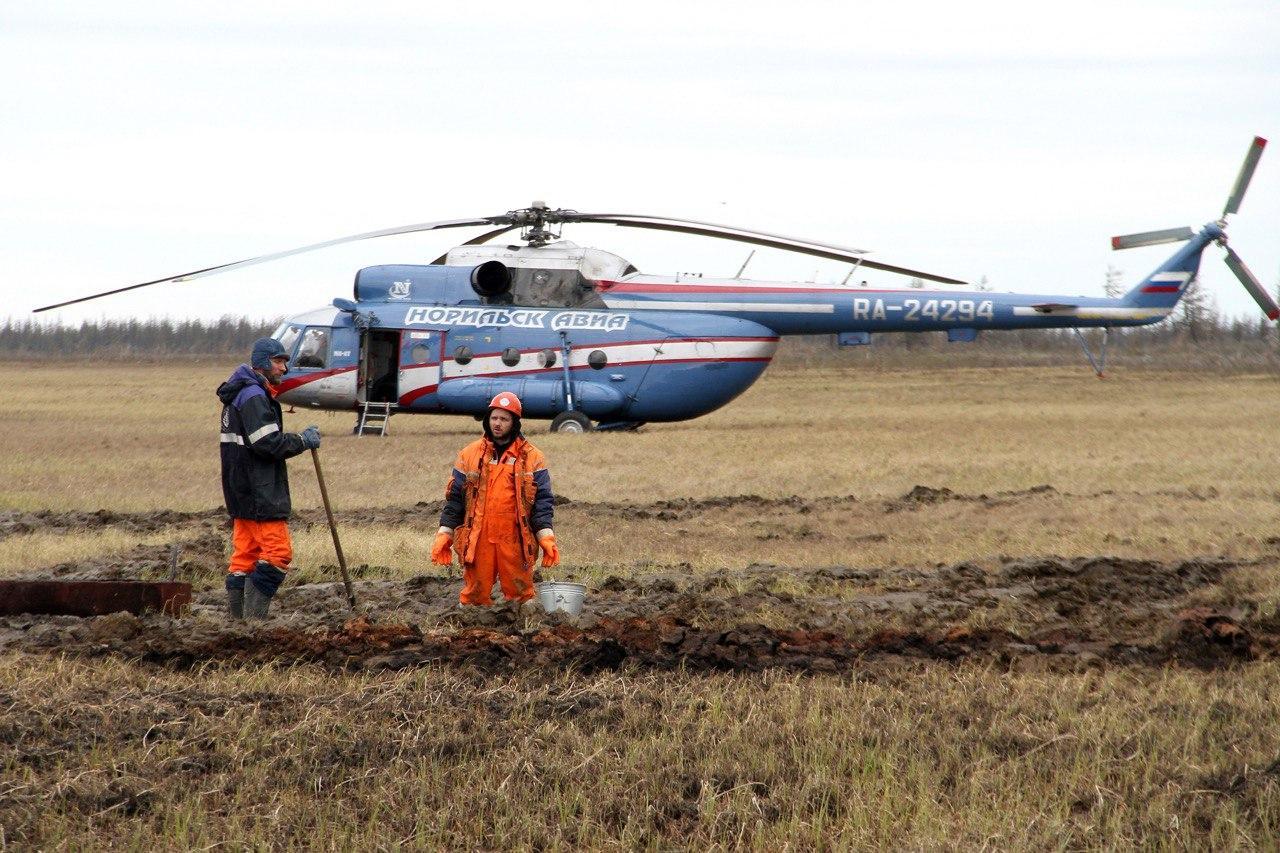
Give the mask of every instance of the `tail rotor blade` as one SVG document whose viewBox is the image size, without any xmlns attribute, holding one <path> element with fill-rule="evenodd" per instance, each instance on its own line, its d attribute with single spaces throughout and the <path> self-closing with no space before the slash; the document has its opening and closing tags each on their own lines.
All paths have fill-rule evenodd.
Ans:
<svg viewBox="0 0 1280 853">
<path fill-rule="evenodd" d="M 1255 137 L 1248 151 L 1223 212 L 1224 216 L 1234 214 L 1238 211 L 1263 151 L 1268 141 L 1261 137 Z"/>
<path fill-rule="evenodd" d="M 1195 234 L 1190 227 L 1181 227 L 1154 231 L 1137 233 L 1113 237 L 1111 242 L 1113 250 L 1117 250 L 1189 240 Z"/>
<path fill-rule="evenodd" d="M 1240 258 L 1231 248 L 1227 247 L 1225 261 L 1227 265 L 1258 304 L 1268 319 L 1273 320 L 1280 318 L 1280 307 Z"/>
</svg>

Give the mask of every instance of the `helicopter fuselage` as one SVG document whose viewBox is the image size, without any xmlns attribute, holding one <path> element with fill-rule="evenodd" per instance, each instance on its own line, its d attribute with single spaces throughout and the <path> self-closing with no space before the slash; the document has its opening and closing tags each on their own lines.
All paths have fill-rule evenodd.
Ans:
<svg viewBox="0 0 1280 853">
<path fill-rule="evenodd" d="M 371 266 L 357 273 L 354 303 L 345 300 L 287 321 L 275 333 L 294 357 L 278 396 L 291 405 L 350 410 L 372 402 L 389 404 L 398 412 L 482 414 L 489 400 L 501 390 L 519 395 L 527 418 L 552 418 L 571 409 L 606 426 L 690 419 L 716 410 L 746 390 L 770 364 L 782 335 L 836 333 L 845 344 L 865 344 L 876 331 L 944 331 L 952 341 L 972 341 L 981 330 L 1145 325 L 1166 318 L 1195 274 L 1203 248 L 1217 236 L 1210 226 L 1122 299 L 912 288 L 892 290 L 855 285 L 693 279 L 640 274 L 618 256 L 564 242 L 538 247 L 463 246 L 450 253 L 444 264 Z"/>
</svg>

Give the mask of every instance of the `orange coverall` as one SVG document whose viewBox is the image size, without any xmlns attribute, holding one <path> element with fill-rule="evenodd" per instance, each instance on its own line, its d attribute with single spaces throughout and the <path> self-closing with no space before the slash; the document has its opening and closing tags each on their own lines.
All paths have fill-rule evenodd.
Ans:
<svg viewBox="0 0 1280 853">
<path fill-rule="evenodd" d="M 454 533 L 453 548 L 463 566 L 464 585 L 459 597 L 461 604 L 492 605 L 491 591 L 496 575 L 506 600 L 527 601 L 534 596 L 533 569 L 539 550 L 532 518 L 537 515 L 542 526 L 550 528 L 551 501 L 550 482 L 543 454 L 523 437 L 517 437 L 496 462 L 492 458 L 494 447 L 487 439 L 478 439 L 460 453 L 446 491 L 447 499 L 460 490 L 464 505 L 464 517 Z"/>
</svg>

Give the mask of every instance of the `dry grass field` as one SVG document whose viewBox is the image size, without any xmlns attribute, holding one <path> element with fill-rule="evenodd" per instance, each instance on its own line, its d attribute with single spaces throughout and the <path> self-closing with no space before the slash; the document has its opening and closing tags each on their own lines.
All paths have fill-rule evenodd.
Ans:
<svg viewBox="0 0 1280 853">
<path fill-rule="evenodd" d="M 1081 367 L 922 370 L 776 369 L 731 406 L 704 419 L 623 434 L 550 437 L 538 423 L 526 430 L 551 460 L 564 565 L 555 574 L 593 588 L 579 622 L 506 608 L 461 615 L 451 607 L 458 580 L 427 563 L 445 478 L 457 449 L 478 431 L 469 418 L 394 417 L 389 439 L 351 437 L 351 414 L 289 412 L 286 428 L 321 425 L 326 479 L 369 622 L 347 623 L 309 458 L 291 461 L 297 564 L 267 627 L 226 626 L 218 610 L 223 554 L 213 389 L 234 364 L 0 363 L 0 577 L 161 577 L 173 543 L 198 596 L 189 617 L 0 618 L 0 848 L 195 847 L 441 848 L 1064 849 L 1127 847 L 1275 849 L 1280 833 L 1280 737 L 1272 699 L 1280 685 L 1280 492 L 1270 466 L 1280 382 L 1270 375 L 1119 371 L 1101 383 Z"/>
</svg>

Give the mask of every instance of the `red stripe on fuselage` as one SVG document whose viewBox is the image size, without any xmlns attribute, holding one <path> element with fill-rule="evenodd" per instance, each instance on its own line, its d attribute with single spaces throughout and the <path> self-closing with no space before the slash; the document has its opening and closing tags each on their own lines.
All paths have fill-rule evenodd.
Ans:
<svg viewBox="0 0 1280 853">
<path fill-rule="evenodd" d="M 1163 284 L 1159 285 L 1153 284 L 1143 288 L 1141 292 L 1148 293 L 1167 293 L 1176 292 L 1180 289 L 1180 285 L 1176 284 Z"/>
<path fill-rule="evenodd" d="M 398 405 L 403 406 L 409 406 L 422 397 L 436 392 L 439 386 L 437 385 L 429 385 L 415 390 L 407 394 L 403 395 L 399 398 Z"/>
<path fill-rule="evenodd" d="M 603 282 L 597 282 L 596 288 L 599 293 L 686 293 L 690 294 L 705 293 L 732 293 L 740 295 L 761 294 L 792 294 L 885 293 L 908 292 L 903 289 L 877 289 L 843 286 L 809 287 L 774 286 L 746 286 L 739 284 L 716 284 L 712 283 L 680 284 L 636 282 Z"/>
<path fill-rule="evenodd" d="M 779 342 L 779 336 L 743 336 L 727 337 L 687 337 L 616 341 L 578 344 L 571 346 L 572 351 L 585 351 L 613 347 L 640 345 L 667 345 L 683 343 L 756 342 Z M 522 354 L 538 353 L 550 348 L 559 353 L 562 347 L 557 346 L 527 348 L 516 350 Z M 476 358 L 502 354 L 503 349 L 473 353 Z"/>
<path fill-rule="evenodd" d="M 766 357 L 726 357 L 663 359 L 641 359 L 608 363 L 597 372 L 603 373 L 612 368 L 617 368 L 644 365 L 660 366 L 669 364 L 751 362 L 771 362 L 772 356 Z M 542 373 L 554 375 L 562 374 L 564 367 L 557 365 L 552 367 L 544 367 L 516 370 L 507 370 L 451 376 L 442 378 L 442 383 L 463 379 L 506 377 Z M 570 371 L 597 370 L 589 365 L 575 365 L 570 367 Z"/>
<path fill-rule="evenodd" d="M 277 395 L 282 394 L 314 381 L 336 375 L 355 370 L 357 366 L 352 366 L 330 369 L 284 379 L 276 390 Z"/>
</svg>

